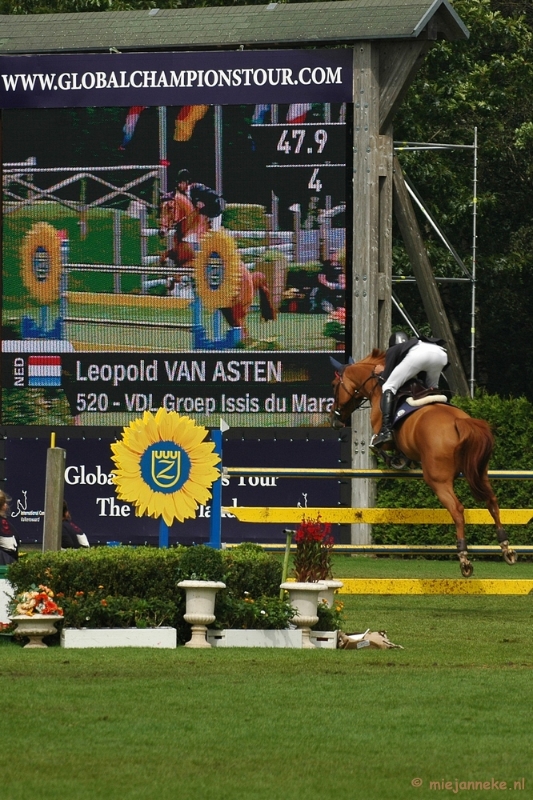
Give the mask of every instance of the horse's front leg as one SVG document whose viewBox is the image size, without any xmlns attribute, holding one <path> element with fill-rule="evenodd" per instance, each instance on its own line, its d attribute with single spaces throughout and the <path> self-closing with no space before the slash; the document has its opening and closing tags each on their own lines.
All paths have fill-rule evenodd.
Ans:
<svg viewBox="0 0 533 800">
<path fill-rule="evenodd" d="M 465 577 L 470 577 L 473 573 L 473 566 L 468 557 L 467 545 L 465 535 L 465 528 L 464 507 L 455 494 L 451 480 L 443 481 L 433 478 L 429 475 L 424 474 L 424 480 L 436 495 L 441 503 L 449 512 L 452 518 L 456 528 L 457 544 L 457 552 L 460 564 L 461 573 Z"/>
<path fill-rule="evenodd" d="M 502 525 L 500 518 L 500 512 L 499 505 L 487 477 L 484 482 L 486 486 L 488 499 L 487 502 L 487 507 L 496 525 L 497 538 L 501 548 L 503 558 L 507 564 L 512 565 L 516 563 L 517 559 L 516 553 L 509 545 L 508 535 Z"/>
</svg>

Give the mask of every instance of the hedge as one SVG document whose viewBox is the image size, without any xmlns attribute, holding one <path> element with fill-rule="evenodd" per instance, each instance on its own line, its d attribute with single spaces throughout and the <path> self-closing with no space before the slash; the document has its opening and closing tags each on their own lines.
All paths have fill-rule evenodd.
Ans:
<svg viewBox="0 0 533 800">
<path fill-rule="evenodd" d="M 256 545 L 248 543 L 230 550 L 220 551 L 203 545 L 192 547 L 179 546 L 168 549 L 141 547 L 94 548 L 89 550 L 70 550 L 58 552 L 31 553 L 8 567 L 8 577 L 17 592 L 28 590 L 34 585 L 45 584 L 53 590 L 64 612 L 66 626 L 72 627 L 154 627 L 168 624 L 178 629 L 178 642 L 183 643 L 190 638 L 190 629 L 183 619 L 185 611 L 185 594 L 176 584 L 184 579 L 221 580 L 226 583 L 227 589 L 217 594 L 216 612 L 218 625 L 224 627 L 249 627 L 286 628 L 293 614 L 289 605 L 279 600 L 282 567 L 279 560 Z"/>
</svg>

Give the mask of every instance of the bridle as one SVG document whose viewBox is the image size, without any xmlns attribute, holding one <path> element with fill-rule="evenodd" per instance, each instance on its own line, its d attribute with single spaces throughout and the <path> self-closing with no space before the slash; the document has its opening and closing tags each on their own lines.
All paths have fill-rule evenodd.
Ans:
<svg viewBox="0 0 533 800">
<path fill-rule="evenodd" d="M 342 419 L 342 415 L 349 404 L 354 403 L 349 413 L 353 413 L 353 411 L 366 407 L 364 404 L 368 400 L 369 406 L 373 394 L 379 383 L 377 374 L 373 370 L 370 374 L 359 386 L 354 385 L 353 390 L 349 389 L 343 381 L 343 376 L 344 372 L 336 372 L 336 377 L 338 380 L 334 393 L 334 407 L 332 411 L 332 418 L 344 426 L 345 424 Z M 345 403 L 341 404 L 339 398 L 339 392 L 341 386 L 348 395 L 348 399 Z M 363 390 L 370 379 L 375 379 L 376 383 L 368 393 L 363 395 Z"/>
</svg>

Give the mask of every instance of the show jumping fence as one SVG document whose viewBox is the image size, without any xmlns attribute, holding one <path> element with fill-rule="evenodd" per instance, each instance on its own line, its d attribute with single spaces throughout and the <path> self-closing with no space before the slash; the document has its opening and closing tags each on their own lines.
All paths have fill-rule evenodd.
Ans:
<svg viewBox="0 0 533 800">
<path fill-rule="evenodd" d="M 454 524 L 451 515 L 444 509 L 359 508 L 315 508 L 229 507 L 222 510 L 233 513 L 242 522 L 285 524 L 299 523 L 304 518 L 316 518 L 319 513 L 322 521 L 336 524 Z M 383 470 L 361 469 L 265 468 L 224 467 L 223 474 L 227 477 L 238 477 L 265 476 L 283 478 L 315 478 L 346 479 L 371 478 L 380 479 L 387 478 L 422 479 L 422 470 Z M 500 509 L 502 524 L 526 525 L 533 520 L 533 509 Z M 533 471 L 493 470 L 488 472 L 490 480 L 533 480 Z M 484 509 L 465 509 L 465 519 L 468 524 L 493 524 L 493 520 L 488 511 Z M 366 552 L 372 552 L 373 545 L 366 546 Z"/>
<path fill-rule="evenodd" d="M 298 524 L 304 519 L 316 519 L 319 514 L 322 521 L 333 523 L 410 524 L 454 524 L 451 515 L 444 509 L 353 508 L 321 508 L 221 507 L 221 511 L 230 513 L 243 522 L 282 524 Z M 454 595 L 513 594 L 533 594 L 533 580 L 421 579 L 343 579 L 342 594 L 450 594 Z M 230 477 L 266 476 L 282 478 L 343 479 L 373 478 L 378 479 L 389 478 L 422 479 L 422 470 L 407 470 L 403 471 L 362 469 L 267 468 L 223 467 L 223 476 Z M 357 554 L 408 555 L 456 555 L 456 547 L 452 545 L 341 545 L 335 544 L 334 553 Z M 499 509 L 503 524 L 525 525 L 533 521 L 533 509 Z M 488 470 L 490 480 L 533 480 L 533 471 Z M 472 524 L 494 524 L 488 511 L 481 509 L 465 509 L 466 522 Z M 474 546 L 468 548 L 473 555 L 501 555 L 500 546 Z M 517 554 L 533 556 L 533 545 L 512 546 Z M 263 545 L 266 550 L 282 552 L 287 548 L 284 543 Z"/>
</svg>

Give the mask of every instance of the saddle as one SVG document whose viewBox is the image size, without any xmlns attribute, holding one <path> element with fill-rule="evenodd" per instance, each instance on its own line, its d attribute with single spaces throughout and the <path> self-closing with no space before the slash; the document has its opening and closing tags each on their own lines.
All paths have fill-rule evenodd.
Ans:
<svg viewBox="0 0 533 800">
<path fill-rule="evenodd" d="M 392 416 L 392 425 L 393 431 L 410 415 L 426 405 L 433 403 L 448 403 L 453 394 L 448 390 L 434 389 L 428 389 L 420 378 L 416 378 L 409 381 L 400 388 L 396 395 Z M 376 455 L 384 460 L 388 468 L 399 469 L 409 469 L 417 466 L 393 445 L 393 449 L 387 450 L 382 449 L 377 450 Z"/>
<path fill-rule="evenodd" d="M 420 379 L 416 378 L 401 386 L 396 395 L 393 410 L 393 427 L 402 420 L 405 414 L 398 414 L 399 411 L 406 403 L 413 411 L 425 405 L 437 402 L 442 403 L 448 403 L 452 396 L 450 390 L 432 389 L 428 389 Z"/>
</svg>

